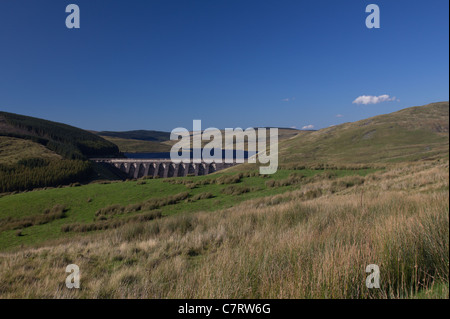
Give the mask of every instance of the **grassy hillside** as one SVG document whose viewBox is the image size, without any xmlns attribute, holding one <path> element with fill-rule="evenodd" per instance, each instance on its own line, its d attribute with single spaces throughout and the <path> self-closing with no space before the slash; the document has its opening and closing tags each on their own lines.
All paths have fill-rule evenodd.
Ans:
<svg viewBox="0 0 450 319">
<path fill-rule="evenodd" d="M 132 139 L 128 139 L 116 137 L 104 136 L 100 136 L 118 146 L 120 152 L 127 153 L 143 153 L 166 152 L 170 152 L 171 148 L 170 141 L 160 142 L 142 140 Z"/>
<path fill-rule="evenodd" d="M 177 141 L 170 140 L 170 133 L 161 134 L 165 132 L 149 131 L 133 131 L 131 132 L 108 132 L 108 135 L 103 135 L 105 132 L 97 132 L 95 133 L 118 146 L 120 151 L 124 153 L 135 153 L 170 152 L 171 148 Z M 302 132 L 296 129 L 284 128 L 278 128 L 278 135 L 279 141 L 291 138 Z M 225 135 L 224 130 L 221 130 L 222 134 L 222 143 L 224 143 L 224 137 Z M 209 143 L 209 141 L 202 141 L 202 147 Z M 190 137 L 191 141 L 194 134 L 192 131 Z M 225 144 L 225 148 L 231 148 L 231 147 Z M 185 147 L 192 148 L 191 144 Z M 247 144 L 243 147 L 247 150 Z M 159 142 L 155 140 L 159 138 Z"/>
<path fill-rule="evenodd" d="M 98 135 L 103 136 L 118 138 L 125 139 L 129 139 L 145 141 L 162 142 L 166 141 L 170 139 L 170 134 L 171 133 L 167 132 L 148 130 L 136 130 L 132 131 L 118 132 L 106 131 L 102 131 L 97 133 Z"/>
<path fill-rule="evenodd" d="M 304 132 L 296 137 L 281 143 L 279 151 L 281 163 L 310 163 L 314 162 L 335 163 L 364 163 L 393 162 L 448 157 L 449 147 L 449 102 L 444 102 L 409 108 L 390 114 L 378 116 L 352 123 L 348 123 L 324 129 L 314 132 Z"/>
<path fill-rule="evenodd" d="M 75 223 L 90 224 L 96 222 L 95 211 L 114 205 L 129 206 L 130 212 L 118 214 L 114 217 L 122 219 L 145 212 L 146 208 L 134 209 L 140 205 L 152 198 L 163 199 L 184 192 L 188 192 L 188 196 L 179 202 L 157 208 L 164 215 L 170 215 L 183 212 L 191 212 L 203 210 L 215 210 L 219 208 L 230 207 L 241 201 L 281 193 L 294 189 L 301 183 L 306 184 L 322 178 L 350 176 L 364 176 L 376 170 L 371 169 L 355 170 L 338 170 L 328 171 L 307 169 L 300 171 L 281 170 L 273 176 L 261 176 L 255 172 L 247 172 L 243 174 L 220 173 L 206 176 L 164 179 L 142 179 L 137 181 L 119 182 L 103 182 L 75 187 L 56 188 L 47 190 L 42 190 L 1 197 L 0 202 L 0 249 L 9 249 L 26 244 L 36 244 L 49 239 L 65 237 L 67 233 L 61 230 L 62 226 Z M 56 205 L 64 206 L 67 212 L 63 219 L 41 225 L 27 224 L 24 228 L 20 222 L 27 222 L 30 217 L 42 215 L 47 210 Z M 22 229 L 21 236 L 15 236 L 16 231 Z"/>
<path fill-rule="evenodd" d="M 281 171 L 274 177 L 223 175 L 161 180 L 146 180 L 37 191 L 0 198 L 0 242 L 6 251 L 0 254 L 0 298 L 24 297 L 56 298 L 377 298 L 448 298 L 449 232 L 448 181 L 448 160 L 399 165 L 382 171 L 343 172 L 305 171 L 299 177 L 296 171 Z M 80 291 L 65 289 L 65 266 L 76 263 L 83 273 Z M 368 290 L 365 285 L 365 266 L 374 263 L 380 266 L 381 273 L 381 289 Z M 246 193 L 245 187 L 253 190 Z"/>
<path fill-rule="evenodd" d="M 91 156 L 119 156 L 119 151 L 117 146 L 92 133 L 68 125 L 5 112 L 0 112 L 0 192 L 24 191 L 36 188 L 63 185 L 75 182 L 83 182 L 89 180 L 94 174 L 94 166 L 86 159 Z"/>
<path fill-rule="evenodd" d="M 0 136 L 4 136 L 13 137 L 31 140 L 38 143 L 68 159 L 83 159 L 94 156 L 117 156 L 119 153 L 117 146 L 90 132 L 64 124 L 45 120 L 27 116 L 4 112 L 0 112 Z"/>
<path fill-rule="evenodd" d="M 46 148 L 42 145 L 38 143 L 33 142 L 30 140 L 8 137 L 4 136 L 0 136 L 0 164 L 14 164 L 21 160 L 33 158 L 41 158 L 51 160 L 57 160 L 62 158 L 61 156 L 50 150 Z"/>
</svg>

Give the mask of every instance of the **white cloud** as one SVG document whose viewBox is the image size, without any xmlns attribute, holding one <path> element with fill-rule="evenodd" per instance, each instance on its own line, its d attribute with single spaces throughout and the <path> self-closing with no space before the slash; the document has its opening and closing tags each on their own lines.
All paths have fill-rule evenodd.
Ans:
<svg viewBox="0 0 450 319">
<path fill-rule="evenodd" d="M 289 98 L 285 98 L 285 99 L 280 100 L 284 102 L 288 102 L 291 100 Z"/>
<path fill-rule="evenodd" d="M 307 126 L 303 126 L 302 129 L 303 130 L 310 130 L 314 128 L 316 126 L 312 125 L 305 125 Z"/>
<path fill-rule="evenodd" d="M 345 117 L 341 114 L 337 114 L 336 117 L 338 118 L 340 118 Z"/>
<path fill-rule="evenodd" d="M 294 126 L 289 127 L 292 129 L 296 129 L 298 127 Z"/>
<path fill-rule="evenodd" d="M 371 104 L 376 104 L 389 101 L 400 101 L 395 98 L 397 97 L 389 97 L 391 96 L 384 94 L 386 95 L 374 96 L 368 96 L 366 95 L 360 96 L 353 101 L 352 103 L 355 104 L 362 104 L 366 105 Z"/>
</svg>

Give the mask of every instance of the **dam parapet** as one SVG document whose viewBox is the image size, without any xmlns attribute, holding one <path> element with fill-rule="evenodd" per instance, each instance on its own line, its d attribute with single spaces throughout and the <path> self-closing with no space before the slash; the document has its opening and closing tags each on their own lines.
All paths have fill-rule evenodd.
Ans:
<svg viewBox="0 0 450 319">
<path fill-rule="evenodd" d="M 204 163 L 206 162 L 196 163 L 191 162 L 187 163 L 175 163 L 168 159 L 125 159 L 119 158 L 115 159 L 109 158 L 94 158 L 90 160 L 97 163 L 107 164 L 111 165 L 125 173 L 130 178 L 140 178 L 146 176 L 165 178 L 174 177 L 195 176 L 207 175 L 223 169 L 225 169 L 237 165 L 234 163 Z"/>
</svg>

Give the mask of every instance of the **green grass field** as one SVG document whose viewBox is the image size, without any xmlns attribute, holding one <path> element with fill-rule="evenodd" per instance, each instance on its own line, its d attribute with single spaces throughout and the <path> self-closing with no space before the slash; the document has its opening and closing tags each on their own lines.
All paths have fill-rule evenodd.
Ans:
<svg viewBox="0 0 450 319">
<path fill-rule="evenodd" d="M 448 161 L 422 161 L 424 162 L 391 165 L 384 169 L 338 170 L 281 170 L 273 176 L 259 176 L 255 171 L 239 172 L 221 172 L 207 176 L 166 179 L 148 179 L 42 190 L 0 197 L 0 230 L 1 235 L 0 276 L 0 298 L 365 298 L 448 298 Z M 75 291 L 64 288 L 65 267 L 73 262 L 83 270 L 81 289 Z M 374 262 L 381 268 L 381 289 L 371 292 L 365 285 L 365 266 Z M 21 221 L 35 222 L 29 227 L 1 231 Z M 150 210 L 150 204 L 159 204 Z"/>
<path fill-rule="evenodd" d="M 8 218 L 20 219 L 42 214 L 56 205 L 63 205 L 67 210 L 66 217 L 41 225 L 35 225 L 22 229 L 21 236 L 17 236 L 17 229 L 6 230 L 0 233 L 0 250 L 8 250 L 23 245 L 36 245 L 51 239 L 56 239 L 69 234 L 61 232 L 61 226 L 72 223 L 86 223 L 93 222 L 97 210 L 115 204 L 126 205 L 135 204 L 153 198 L 162 198 L 188 191 L 189 199 L 206 192 L 211 193 L 214 197 L 192 201 L 185 200 L 173 205 L 164 206 L 160 209 L 163 215 L 169 215 L 186 212 L 207 211 L 212 211 L 233 206 L 239 202 L 254 198 L 273 195 L 296 189 L 299 185 L 290 185 L 279 187 L 266 187 L 266 182 L 270 180 L 284 180 L 291 174 L 301 174 L 307 177 L 326 174 L 322 170 L 305 170 L 297 171 L 281 170 L 269 177 L 260 176 L 242 177 L 238 183 L 234 183 L 238 190 L 246 188 L 247 192 L 237 195 L 223 193 L 222 191 L 231 185 L 201 184 L 207 181 L 223 176 L 232 176 L 236 173 L 220 173 L 206 176 L 190 177 L 170 179 L 145 179 L 136 181 L 96 183 L 75 187 L 68 187 L 39 190 L 0 197 L 0 224 Z M 338 177 L 356 175 L 364 176 L 375 171 L 374 169 L 366 169 L 362 170 L 335 170 L 333 176 Z M 197 184 L 194 189 L 189 188 L 190 183 L 186 185 L 169 183 L 172 182 L 192 182 Z"/>
</svg>

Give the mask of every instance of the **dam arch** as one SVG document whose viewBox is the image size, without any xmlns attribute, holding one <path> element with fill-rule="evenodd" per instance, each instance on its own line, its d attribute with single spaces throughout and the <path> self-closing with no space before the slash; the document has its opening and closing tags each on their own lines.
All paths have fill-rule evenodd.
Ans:
<svg viewBox="0 0 450 319">
<path fill-rule="evenodd" d="M 199 163 L 198 170 L 198 175 L 200 176 L 205 175 L 205 165 L 201 163 L 200 165 Z"/>
<path fill-rule="evenodd" d="M 133 162 L 130 166 L 128 173 L 129 177 L 134 177 L 134 175 L 136 168 L 134 163 Z"/>
<path fill-rule="evenodd" d="M 169 163 L 167 177 L 173 177 L 175 176 L 175 172 L 176 168 L 175 164 L 171 163 L 170 165 Z"/>
<path fill-rule="evenodd" d="M 181 177 L 185 176 L 185 166 L 186 168 L 185 164 L 181 163 L 180 163 L 178 167 L 177 177 Z"/>
<path fill-rule="evenodd" d="M 145 174 L 145 165 L 144 163 L 140 163 L 139 166 L 139 168 L 137 172 L 137 176 L 135 177 L 139 178 L 143 177 Z"/>
<path fill-rule="evenodd" d="M 167 166 L 163 163 L 160 163 L 158 167 L 158 169 L 157 176 L 161 178 L 166 177 L 164 176 L 165 174 L 165 166 Z"/>
</svg>

